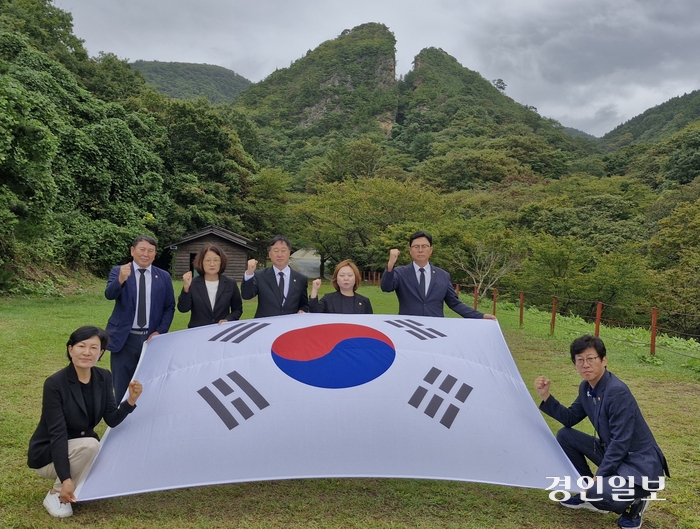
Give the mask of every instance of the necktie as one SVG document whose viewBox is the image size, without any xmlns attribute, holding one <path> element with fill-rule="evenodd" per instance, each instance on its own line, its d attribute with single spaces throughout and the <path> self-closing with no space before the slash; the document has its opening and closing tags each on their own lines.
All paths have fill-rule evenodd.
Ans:
<svg viewBox="0 0 700 529">
<path fill-rule="evenodd" d="M 283 271 L 278 273 L 279 277 L 279 281 L 278 285 L 279 289 L 281 304 L 284 304 L 285 297 L 284 293 L 285 285 L 284 275 Z"/>
<path fill-rule="evenodd" d="M 139 285 L 138 301 L 137 310 L 137 325 L 141 328 L 145 328 L 147 323 L 146 314 L 146 286 L 145 275 L 146 269 L 139 268 L 138 271 L 140 272 Z"/>
<path fill-rule="evenodd" d="M 424 268 L 419 268 L 420 275 L 420 279 L 419 281 L 421 294 L 423 298 L 425 298 L 426 292 L 425 270 Z"/>
</svg>

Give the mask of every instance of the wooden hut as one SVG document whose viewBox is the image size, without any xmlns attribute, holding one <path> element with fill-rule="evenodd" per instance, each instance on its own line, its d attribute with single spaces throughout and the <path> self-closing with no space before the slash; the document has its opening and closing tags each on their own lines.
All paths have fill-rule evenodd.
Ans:
<svg viewBox="0 0 700 529">
<path fill-rule="evenodd" d="M 185 272 L 194 270 L 192 264 L 195 257 L 202 247 L 209 244 L 213 244 L 221 248 L 226 254 L 228 258 L 228 266 L 223 274 L 235 279 L 240 282 L 247 267 L 247 262 L 255 249 L 247 238 L 218 226 L 209 225 L 198 232 L 189 236 L 169 247 L 174 255 L 174 264 L 173 269 L 174 277 L 180 279 Z"/>
</svg>

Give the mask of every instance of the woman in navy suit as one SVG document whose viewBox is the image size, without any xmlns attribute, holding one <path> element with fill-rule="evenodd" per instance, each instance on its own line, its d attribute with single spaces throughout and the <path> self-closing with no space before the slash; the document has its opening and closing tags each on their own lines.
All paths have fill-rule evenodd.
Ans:
<svg viewBox="0 0 700 529">
<path fill-rule="evenodd" d="M 64 518 L 73 515 L 71 503 L 77 501 L 74 491 L 97 454 L 99 447 L 99 437 L 93 429 L 103 418 L 110 428 L 119 425 L 134 408 L 142 390 L 142 385 L 134 380 L 129 385 L 129 397 L 118 406 L 115 400 L 111 374 L 108 370 L 94 367 L 108 345 L 108 335 L 104 330 L 93 326 L 84 326 L 73 332 L 67 343 L 67 354 L 70 364 L 47 379 L 44 384 L 41 419 L 29 442 L 28 465 L 43 477 L 56 480 L 42 503 L 52 516 Z"/>
<path fill-rule="evenodd" d="M 337 291 L 326 295 L 319 301 L 318 292 L 322 282 L 320 278 L 313 281 L 309 302 L 309 310 L 313 313 L 371 314 L 373 313 L 369 298 L 355 293 L 361 280 L 360 273 L 356 265 L 350 260 L 344 260 L 335 267 L 332 284 Z"/>
<path fill-rule="evenodd" d="M 226 276 L 222 275 L 227 266 L 228 260 L 225 252 L 215 245 L 207 245 L 200 250 L 194 259 L 193 266 L 200 275 L 193 278 L 192 272 L 188 272 L 183 275 L 184 286 L 178 300 L 177 307 L 180 312 L 192 312 L 188 328 L 237 320 L 241 317 L 243 311 L 242 300 L 239 289 L 235 280 Z"/>
</svg>

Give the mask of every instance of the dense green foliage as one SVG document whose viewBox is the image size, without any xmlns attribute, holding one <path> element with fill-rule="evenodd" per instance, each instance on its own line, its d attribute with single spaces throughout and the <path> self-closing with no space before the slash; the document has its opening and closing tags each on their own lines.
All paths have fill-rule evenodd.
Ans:
<svg viewBox="0 0 700 529">
<path fill-rule="evenodd" d="M 311 190 L 318 182 L 333 182 L 354 163 L 344 161 L 360 140 L 371 147 L 373 161 L 365 165 L 364 174 L 371 176 L 377 174 L 402 179 L 407 172 L 415 172 L 442 191 L 474 188 L 509 177 L 529 177 L 536 173 L 551 178 L 558 178 L 586 164 L 586 157 L 597 152 L 596 144 L 583 138 L 572 138 L 558 123 L 542 117 L 531 107 L 521 105 L 506 96 L 477 73 L 462 67 L 455 59 L 437 48 L 425 49 L 416 57 L 413 70 L 397 83 L 394 78 L 394 36 L 382 24 L 365 24 L 344 32 L 335 40 L 324 43 L 284 70 L 278 70 L 240 95 L 234 106 L 246 111 L 259 127 L 263 145 L 260 160 L 297 174 L 295 190 Z M 355 152 L 366 159 L 370 155 L 355 147 Z"/>
<path fill-rule="evenodd" d="M 16 31 L 0 33 L 0 265 L 0 289 L 7 291 L 54 292 L 63 267 L 84 267 L 100 275 L 127 255 L 128 240 L 142 232 L 154 233 L 164 241 L 171 241 L 210 223 L 240 231 L 254 214 L 246 196 L 255 187 L 250 178 L 257 166 L 242 145 L 235 129 L 239 126 L 249 143 L 257 141 L 253 130 L 236 111 L 221 112 L 204 99 L 188 102 L 172 101 L 145 88 L 140 75 L 131 73 L 126 63 L 107 53 L 93 59 L 68 51 L 81 43 L 70 35 L 70 16 L 57 10 L 47 2 L 15 3 L 3 15 L 3 26 Z M 43 37 L 57 12 L 64 31 L 53 40 Z M 61 63 L 67 62 L 85 75 L 75 75 Z"/>
<path fill-rule="evenodd" d="M 221 104 L 233 102 L 239 94 L 251 85 L 250 81 L 230 70 L 216 65 L 136 60 L 131 66 L 141 74 L 149 85 L 153 86 L 159 93 L 175 99 L 196 99 L 200 97 L 204 97 L 214 104 Z"/>
<path fill-rule="evenodd" d="M 395 77 L 395 38 L 384 25 L 370 23 L 345 31 L 337 39 L 325 42 L 286 69 L 276 70 L 261 82 L 253 85 L 239 96 L 235 103 L 236 107 L 246 110 L 260 129 L 264 141 L 261 156 L 269 165 L 282 165 L 286 170 L 297 171 L 304 160 L 323 154 L 336 142 L 361 134 L 390 130 L 396 112 L 398 96 Z"/>
<path fill-rule="evenodd" d="M 700 265 L 700 121 L 694 119 L 695 92 L 655 108 L 651 114 L 675 118 L 630 120 L 631 141 L 606 141 L 607 150 L 504 95 L 503 82 L 494 85 L 438 48 L 426 48 L 416 56 L 413 69 L 402 79 L 395 80 L 394 36 L 384 25 L 372 23 L 352 28 L 242 92 L 234 103 L 216 106 L 204 98 L 173 100 L 149 88 L 137 70 L 110 53 L 88 59 L 80 40 L 71 34 L 71 17 L 45 0 L 6 1 L 0 19 L 0 260 L 0 290 L 12 292 L 54 292 L 63 268 L 87 268 L 98 275 L 125 257 L 130 237 L 141 232 L 152 232 L 166 245 L 209 224 L 217 224 L 257 241 L 264 256 L 264 242 L 280 231 L 290 236 L 298 247 L 313 247 L 331 264 L 350 256 L 365 270 L 382 271 L 391 247 L 402 249 L 401 262 L 407 262 L 406 236 L 420 228 L 435 235 L 434 263 L 450 270 L 457 282 L 477 285 L 483 297 L 495 286 L 507 298 L 527 289 L 530 302 L 545 308 L 557 294 L 560 310 L 590 317 L 598 300 L 605 303 L 604 318 L 648 324 L 649 306 L 660 305 L 665 328 L 700 335 L 700 319 L 691 315 L 700 287 L 694 272 Z"/>
<path fill-rule="evenodd" d="M 570 127 L 563 127 L 563 130 L 569 134 L 574 137 L 582 137 L 595 141 L 597 138 L 594 136 L 578 129 Z"/>
</svg>

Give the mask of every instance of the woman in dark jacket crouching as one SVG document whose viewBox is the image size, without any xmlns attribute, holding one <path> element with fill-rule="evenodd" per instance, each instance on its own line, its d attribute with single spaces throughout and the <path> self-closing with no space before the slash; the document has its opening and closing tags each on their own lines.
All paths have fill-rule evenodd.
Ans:
<svg viewBox="0 0 700 529">
<path fill-rule="evenodd" d="M 73 515 L 71 503 L 76 501 L 75 489 L 99 451 L 99 438 L 93 429 L 103 418 L 109 427 L 117 426 L 132 412 L 142 391 L 142 385 L 134 380 L 129 385 L 129 397 L 118 406 L 115 400 L 111 372 L 95 366 L 108 344 L 108 335 L 104 330 L 93 326 L 84 326 L 73 332 L 67 343 L 67 354 L 70 361 L 69 365 L 46 379 L 44 384 L 41 419 L 29 442 L 28 465 L 43 477 L 56 481 L 42 503 L 52 516 L 64 518 Z"/>
</svg>

